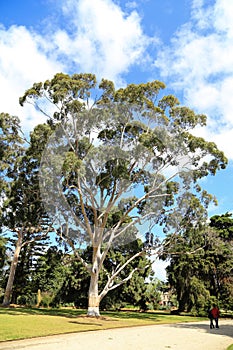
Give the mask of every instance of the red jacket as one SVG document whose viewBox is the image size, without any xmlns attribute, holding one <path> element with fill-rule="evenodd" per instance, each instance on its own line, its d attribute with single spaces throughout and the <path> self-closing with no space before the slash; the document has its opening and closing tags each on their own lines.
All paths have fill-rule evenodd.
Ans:
<svg viewBox="0 0 233 350">
<path fill-rule="evenodd" d="M 214 318 L 218 318 L 220 313 L 218 308 L 217 307 L 213 307 L 215 308 L 212 308 L 211 312 L 213 317 Z"/>
</svg>

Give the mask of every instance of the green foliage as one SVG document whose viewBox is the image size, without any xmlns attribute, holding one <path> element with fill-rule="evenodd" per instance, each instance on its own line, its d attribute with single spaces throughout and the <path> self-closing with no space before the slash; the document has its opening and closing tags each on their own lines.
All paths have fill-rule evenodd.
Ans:
<svg viewBox="0 0 233 350">
<path fill-rule="evenodd" d="M 28 275 L 24 272 L 22 278 L 28 276 L 28 280 L 24 282 L 26 288 L 21 287 L 18 291 L 17 302 L 24 305 L 37 305 L 36 296 L 39 289 L 41 293 L 41 300 L 40 305 L 46 307 L 50 306 L 71 305 L 75 305 L 80 308 L 87 308 L 87 297 L 90 279 L 89 275 L 80 262 L 76 260 L 73 256 L 60 250 L 55 246 L 51 247 L 39 257 Z M 156 285 L 145 284 L 145 278 L 151 275 L 152 271 L 145 256 L 139 258 L 139 261 L 133 261 L 122 274 L 119 279 L 124 278 L 133 268 L 138 267 L 138 270 L 129 281 L 118 288 L 111 291 L 103 300 L 101 304 L 101 309 L 117 309 L 129 303 L 145 310 L 151 307 L 155 308 L 159 299 L 159 293 Z M 105 285 L 107 274 L 111 272 L 116 263 L 124 263 L 134 253 L 140 249 L 140 246 L 134 242 L 127 246 L 124 246 L 120 249 L 110 251 L 105 261 L 105 269 L 100 278 L 100 288 Z M 91 247 L 82 252 L 82 256 L 87 260 L 91 260 Z M 15 287 L 19 287 L 16 278 Z"/>
<path fill-rule="evenodd" d="M 36 305 L 37 304 L 36 295 L 37 294 L 33 294 L 29 292 L 31 291 L 28 292 L 31 294 L 22 294 L 17 297 L 15 304 L 23 306 L 30 306 L 32 307 Z"/>
<path fill-rule="evenodd" d="M 21 136 L 21 132 L 20 127 L 19 118 L 11 116 L 6 113 L 0 113 L 0 198 L 1 202 L 0 213 L 0 231 L 2 228 L 2 223 L 1 216 L 3 211 L 2 206 L 2 202 L 9 194 L 10 189 L 10 185 L 13 180 L 18 168 L 18 164 L 21 158 L 22 154 L 24 150 L 23 143 L 23 139 Z"/>
<path fill-rule="evenodd" d="M 48 125 L 37 126 L 30 136 L 30 143 L 29 147 L 21 144 L 25 141 L 20 134 L 20 127 L 16 119 L 7 115 L 5 121 L 9 120 L 8 124 L 2 123 L 2 134 L 0 131 L 0 137 L 5 138 L 6 145 L 12 146 L 10 153 L 6 152 L 0 163 L 0 165 L 7 163 L 9 164 L 8 168 L 2 166 L 1 177 L 5 180 L 5 184 L 3 199 L 0 216 L 0 223 L 4 228 L 12 233 L 8 241 L 14 261 L 11 262 L 11 269 L 8 278 L 6 299 L 6 303 L 10 302 L 9 298 L 12 293 L 12 302 L 16 302 L 19 294 L 27 294 L 28 276 L 33 265 L 33 260 L 39 253 L 43 246 L 45 247 L 46 241 L 51 228 L 49 219 L 45 213 L 40 196 L 39 179 L 38 174 L 42 150 L 49 135 L 52 131 Z"/>
<path fill-rule="evenodd" d="M 218 231 L 219 236 L 225 241 L 233 241 L 233 225 L 232 214 L 227 212 L 226 214 L 220 215 L 216 215 L 210 218 L 210 227 L 213 227 L 217 229 Z"/>
<path fill-rule="evenodd" d="M 5 264 L 6 258 L 6 239 L 1 236 L 0 237 L 0 272 L 1 270 Z"/>
<path fill-rule="evenodd" d="M 64 282 L 68 278 L 69 270 L 65 263 L 66 255 L 60 250 L 55 246 L 51 246 L 46 252 L 37 259 L 31 279 L 31 289 L 33 293 L 37 293 L 38 290 L 40 290 L 42 294 L 42 300 L 46 298 L 48 299 L 47 296 L 51 297 L 51 303 L 52 299 L 52 295 L 54 299 L 56 295 L 62 287 Z"/>
<path fill-rule="evenodd" d="M 233 225 L 232 215 L 228 213 L 221 215 L 216 215 L 211 218 L 209 226 L 201 230 L 186 230 L 182 236 L 177 237 L 172 247 L 170 246 L 166 253 L 170 253 L 171 260 L 167 270 L 169 282 L 176 291 L 179 304 L 180 311 L 188 310 L 200 315 L 204 314 L 212 302 L 218 300 L 221 306 L 227 310 L 232 310 L 233 290 L 233 258 L 231 233 Z M 198 245 L 203 248 L 198 250 Z M 193 254 L 189 253 L 193 250 Z M 165 253 L 164 257 L 168 256 Z"/>
</svg>

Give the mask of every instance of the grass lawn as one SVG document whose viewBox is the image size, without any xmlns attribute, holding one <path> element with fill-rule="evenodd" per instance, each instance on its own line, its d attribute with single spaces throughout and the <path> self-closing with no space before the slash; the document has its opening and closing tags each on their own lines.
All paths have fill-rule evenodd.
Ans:
<svg viewBox="0 0 233 350">
<path fill-rule="evenodd" d="M 121 327 L 139 326 L 146 325 L 167 323 L 192 322 L 203 320 L 203 318 L 188 316 L 182 316 L 166 314 L 161 312 L 145 313 L 123 311 L 119 312 L 102 312 L 100 318 L 94 318 L 86 317 L 86 310 L 66 309 L 48 309 L 26 308 L 0 308 L 0 341 L 30 338 L 58 334 L 98 330 Z"/>
<path fill-rule="evenodd" d="M 226 349 L 229 350 L 233 350 L 233 344 L 231 345 Z"/>
</svg>

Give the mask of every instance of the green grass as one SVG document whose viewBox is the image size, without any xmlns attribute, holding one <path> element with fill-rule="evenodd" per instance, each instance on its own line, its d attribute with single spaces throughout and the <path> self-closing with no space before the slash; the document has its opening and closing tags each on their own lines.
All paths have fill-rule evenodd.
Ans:
<svg viewBox="0 0 233 350">
<path fill-rule="evenodd" d="M 229 350 L 233 350 L 233 344 L 231 345 L 226 349 Z"/>
<path fill-rule="evenodd" d="M 114 312 L 102 312 L 101 317 L 95 318 L 86 317 L 86 310 L 64 309 L 47 309 L 25 308 L 0 308 L 0 341 L 23 339 L 50 335 L 97 330 L 113 328 L 139 326 L 155 324 L 186 322 L 193 322 L 203 320 L 202 318 L 187 316 L 182 316 L 166 314 L 161 312 L 142 313 L 130 311 Z"/>
</svg>

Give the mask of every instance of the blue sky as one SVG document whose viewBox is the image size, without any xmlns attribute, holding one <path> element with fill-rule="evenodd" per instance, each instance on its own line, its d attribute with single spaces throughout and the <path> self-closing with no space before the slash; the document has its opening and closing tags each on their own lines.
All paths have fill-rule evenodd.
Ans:
<svg viewBox="0 0 233 350">
<path fill-rule="evenodd" d="M 209 215 L 220 214 L 233 210 L 233 190 L 231 186 L 233 179 L 233 100 L 232 96 L 233 86 L 233 0 L 140 0 L 136 1 L 110 0 L 14 0 L 0 2 L 0 111 L 17 115 L 21 118 L 24 129 L 28 130 L 43 120 L 29 105 L 21 109 L 17 100 L 32 83 L 50 78 L 56 73 L 61 71 L 69 73 L 84 72 L 96 73 L 98 79 L 104 77 L 113 80 L 118 87 L 123 86 L 128 83 L 138 83 L 156 79 L 164 81 L 167 87 L 166 92 L 178 96 L 182 104 L 186 104 L 197 112 L 208 114 L 208 126 L 197 130 L 196 134 L 216 143 L 220 149 L 224 151 L 229 160 L 229 167 L 215 176 L 203 180 L 202 185 L 211 193 L 216 195 L 219 203 L 217 207 L 210 206 Z"/>
</svg>

